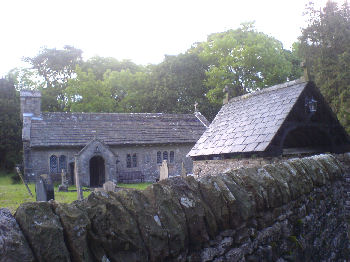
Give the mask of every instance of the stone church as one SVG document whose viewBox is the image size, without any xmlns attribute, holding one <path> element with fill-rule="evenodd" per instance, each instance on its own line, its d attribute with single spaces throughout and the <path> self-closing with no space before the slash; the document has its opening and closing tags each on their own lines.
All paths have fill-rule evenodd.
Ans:
<svg viewBox="0 0 350 262">
<path fill-rule="evenodd" d="M 67 173 L 72 183 L 75 183 L 75 171 L 80 179 L 80 184 L 84 186 L 97 187 L 102 185 L 105 181 L 132 182 L 148 181 L 153 182 L 159 178 L 159 169 L 163 160 L 167 161 L 169 169 L 169 176 L 179 175 L 183 165 L 188 173 L 192 171 L 192 160 L 185 156 L 191 149 L 206 129 L 209 124 L 205 117 L 198 112 L 191 114 L 134 113 L 79 113 L 41 112 L 41 94 L 37 91 L 21 91 L 20 95 L 21 105 L 21 115 L 23 122 L 22 138 L 23 144 L 24 173 L 27 179 L 33 181 L 37 175 L 48 174 L 54 179 L 58 179 L 62 170 Z"/>
</svg>

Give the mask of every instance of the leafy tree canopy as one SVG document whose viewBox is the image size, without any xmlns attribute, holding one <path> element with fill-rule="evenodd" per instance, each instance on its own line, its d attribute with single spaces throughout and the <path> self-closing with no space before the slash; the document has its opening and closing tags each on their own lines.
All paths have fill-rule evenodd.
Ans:
<svg viewBox="0 0 350 262">
<path fill-rule="evenodd" d="M 77 77 L 69 80 L 68 86 L 65 90 L 64 96 L 68 99 L 66 104 L 70 111 L 75 112 L 111 112 L 115 111 L 115 102 L 112 96 L 111 90 L 105 81 L 97 79 L 95 75 L 90 68 L 87 73 L 82 71 L 79 66 L 77 66 L 76 73 Z"/>
<path fill-rule="evenodd" d="M 37 87 L 42 93 L 42 111 L 63 111 L 66 107 L 66 100 L 64 96 L 64 91 L 67 86 L 68 82 L 74 75 L 76 66 L 82 62 L 82 51 L 71 46 L 66 46 L 61 50 L 54 48 L 52 49 L 44 48 L 34 57 L 27 57 L 23 60 L 31 64 L 34 74 L 36 73 L 44 79 L 45 87 L 41 86 Z"/>
<path fill-rule="evenodd" d="M 293 53 L 283 49 L 281 42 L 263 33 L 256 31 L 253 23 L 247 23 L 235 30 L 231 30 L 221 33 L 216 33 L 209 36 L 207 42 L 199 43 L 188 52 L 193 52 L 198 53 L 204 64 L 207 64 L 207 76 L 206 85 L 211 89 L 207 96 L 213 101 L 221 104 L 222 91 L 225 86 L 229 87 L 233 96 L 237 96 L 259 89 L 266 87 L 299 77 L 300 72 L 292 69 L 297 58 Z"/>
<path fill-rule="evenodd" d="M 300 43 L 299 52 L 306 62 L 309 73 L 318 86 L 340 121 L 350 133 L 350 47 L 350 11 L 349 6 L 346 1 L 343 6 L 338 6 L 336 2 L 328 1 L 325 7 L 320 10 L 315 8 L 312 2 L 307 8 L 305 14 L 308 19 L 308 26 L 302 32 L 300 39 Z"/>
<path fill-rule="evenodd" d="M 104 57 L 96 56 L 89 59 L 85 62 L 81 62 L 81 70 L 87 72 L 89 71 L 87 70 L 92 70 L 97 79 L 102 80 L 104 75 L 107 70 L 114 71 L 130 70 L 131 73 L 135 73 L 141 71 L 143 71 L 143 67 L 136 64 L 129 60 L 125 60 L 119 61 L 117 59 L 110 57 Z"/>
</svg>

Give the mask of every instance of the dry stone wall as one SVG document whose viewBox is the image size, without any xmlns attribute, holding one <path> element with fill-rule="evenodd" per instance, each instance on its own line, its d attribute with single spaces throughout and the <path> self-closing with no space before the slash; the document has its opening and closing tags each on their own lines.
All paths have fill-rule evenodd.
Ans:
<svg viewBox="0 0 350 262">
<path fill-rule="evenodd" d="M 30 252 L 36 261 L 214 261 L 346 261 L 350 258 L 348 233 L 349 229 L 345 214 L 344 201 L 346 197 L 344 190 L 344 175 L 347 169 L 332 155 L 320 155 L 252 168 L 235 170 L 198 178 L 188 177 L 184 179 L 179 177 L 167 179 L 153 185 L 144 191 L 130 190 L 92 193 L 87 199 L 69 204 L 60 204 L 55 202 L 27 203 L 20 206 L 15 214 L 15 218 L 25 238 L 17 247 L 28 252 L 28 258 L 17 261 L 31 261 Z M 10 261 L 7 257 L 11 254 L 0 249 L 0 261 Z M 12 238 L 0 236 L 5 244 Z"/>
</svg>

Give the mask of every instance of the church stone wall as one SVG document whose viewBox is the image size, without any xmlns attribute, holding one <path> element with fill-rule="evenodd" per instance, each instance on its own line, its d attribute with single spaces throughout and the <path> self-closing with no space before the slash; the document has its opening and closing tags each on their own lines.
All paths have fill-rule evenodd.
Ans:
<svg viewBox="0 0 350 262">
<path fill-rule="evenodd" d="M 151 182 L 155 182 L 159 177 L 159 172 L 161 163 L 157 163 L 157 152 L 160 151 L 162 155 L 164 151 L 168 151 L 168 156 L 169 158 L 170 151 L 174 151 L 174 163 L 168 163 L 169 171 L 169 176 L 176 176 L 181 174 L 181 166 L 183 161 L 187 173 L 192 173 L 193 161 L 185 155 L 193 148 L 193 144 L 188 144 L 186 145 L 170 145 L 148 146 L 135 146 L 113 147 L 112 149 L 117 156 L 118 154 L 118 160 L 120 161 L 117 166 L 118 170 L 123 172 L 136 171 L 142 171 L 145 176 L 145 180 Z M 134 154 L 135 152 L 137 155 L 137 167 L 127 168 L 126 165 L 126 158 L 127 154 Z"/>
<path fill-rule="evenodd" d="M 155 182 L 159 177 L 159 169 L 161 165 L 157 163 L 157 152 L 160 151 L 163 155 L 163 151 L 167 151 L 169 156 L 171 150 L 175 153 L 174 163 L 169 163 L 169 176 L 181 175 L 181 165 L 183 161 L 187 173 L 192 173 L 192 160 L 186 157 L 186 155 L 190 150 L 194 144 L 187 144 L 179 145 L 173 144 L 175 145 L 137 146 L 111 146 L 110 148 L 114 153 L 119 161 L 116 167 L 117 172 L 142 171 L 147 182 Z M 49 166 L 49 159 L 51 155 L 55 155 L 58 157 L 61 155 L 65 155 L 67 159 L 68 169 L 68 178 L 72 181 L 71 171 L 69 165 L 70 163 L 74 163 L 75 159 L 75 155 L 79 153 L 82 148 L 70 148 L 58 147 L 56 148 L 31 148 L 27 149 L 27 154 L 24 155 L 29 159 L 25 162 L 26 178 L 30 181 L 35 181 L 35 176 L 37 175 L 50 173 Z M 137 153 L 137 167 L 127 168 L 126 165 L 126 158 L 127 154 L 133 154 Z M 52 175 L 53 180 L 60 181 L 60 173 Z M 87 186 L 88 182 L 85 178 L 85 183 Z"/>
</svg>

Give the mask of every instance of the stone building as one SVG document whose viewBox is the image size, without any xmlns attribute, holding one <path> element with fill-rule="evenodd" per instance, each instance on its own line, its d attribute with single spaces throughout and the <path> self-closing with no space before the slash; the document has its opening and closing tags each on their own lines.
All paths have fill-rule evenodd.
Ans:
<svg viewBox="0 0 350 262">
<path fill-rule="evenodd" d="M 312 154 L 326 152 L 342 153 L 350 150 L 350 144 L 348 135 L 318 89 L 313 82 L 306 82 L 301 79 L 270 87 L 253 93 L 230 99 L 221 109 L 211 124 L 188 154 L 194 161 L 194 173 L 201 173 L 204 168 L 208 170 L 215 169 L 237 168 L 245 166 L 268 163 L 276 157 L 285 157 L 303 154 Z"/>
<path fill-rule="evenodd" d="M 198 112 L 191 114 L 131 113 L 77 113 L 41 112 L 41 93 L 34 91 L 21 91 L 20 97 L 21 101 L 21 112 L 23 120 L 23 130 L 22 134 L 24 161 L 24 173 L 28 180 L 34 180 L 37 174 L 49 174 L 54 178 L 58 178 L 63 169 L 73 183 L 75 181 L 74 171 L 79 175 L 81 185 L 94 187 L 101 186 L 104 182 L 109 180 L 122 182 L 153 181 L 159 178 L 159 168 L 163 160 L 167 160 L 169 169 L 169 177 L 181 174 L 182 162 L 188 173 L 192 171 L 192 160 L 185 156 L 203 133 L 209 124 L 205 117 Z"/>
</svg>

